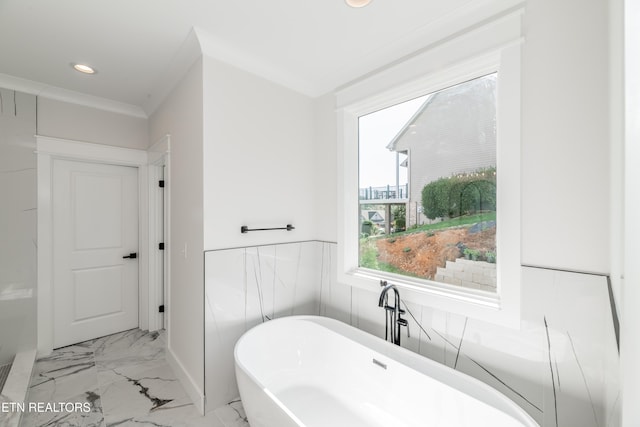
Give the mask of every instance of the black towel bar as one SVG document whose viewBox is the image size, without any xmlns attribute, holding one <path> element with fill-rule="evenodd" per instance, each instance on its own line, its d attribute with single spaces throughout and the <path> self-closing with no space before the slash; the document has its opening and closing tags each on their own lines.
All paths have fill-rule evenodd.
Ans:
<svg viewBox="0 0 640 427">
<path fill-rule="evenodd" d="M 245 225 L 241 226 L 241 233 L 246 233 L 250 231 L 262 231 L 279 230 L 283 230 L 290 231 L 295 229 L 295 227 L 290 224 L 288 224 L 284 227 L 274 228 L 264 228 L 250 229 Z"/>
</svg>

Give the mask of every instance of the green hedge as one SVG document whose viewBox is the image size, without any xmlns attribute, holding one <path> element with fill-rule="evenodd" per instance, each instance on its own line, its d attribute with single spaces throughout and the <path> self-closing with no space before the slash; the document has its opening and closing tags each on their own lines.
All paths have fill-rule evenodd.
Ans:
<svg viewBox="0 0 640 427">
<path fill-rule="evenodd" d="M 441 178 L 431 182 L 422 189 L 422 204 L 425 215 L 430 219 L 449 217 L 453 218 L 482 211 L 496 211 L 496 171 L 495 167 L 478 170 L 472 173 L 453 175 L 448 178 Z"/>
</svg>

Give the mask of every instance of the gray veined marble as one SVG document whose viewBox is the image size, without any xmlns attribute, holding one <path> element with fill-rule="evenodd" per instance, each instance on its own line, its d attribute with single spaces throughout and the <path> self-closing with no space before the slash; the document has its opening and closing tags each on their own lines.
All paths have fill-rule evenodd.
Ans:
<svg viewBox="0 0 640 427">
<path fill-rule="evenodd" d="M 50 356 L 42 358 L 36 362 L 25 404 L 40 405 L 40 410 L 25 411 L 20 426 L 25 427 L 56 426 L 69 427 L 149 426 L 186 427 L 222 427 L 237 426 L 228 415 L 229 424 L 224 424 L 213 411 L 202 417 L 184 391 L 165 359 L 166 344 L 164 334 L 156 332 L 149 333 L 136 329 L 55 350 Z M 77 410 L 47 409 L 46 405 L 56 403 L 79 404 Z M 224 409 L 242 411 L 241 402 L 236 402 Z"/>
<path fill-rule="evenodd" d="M 63 402 L 70 403 L 88 404 L 81 409 L 83 410 L 71 411 L 59 410 L 55 408 L 50 411 L 35 411 L 27 410 L 23 416 L 20 426 L 63 426 L 67 427 L 74 426 L 101 427 L 105 426 L 104 418 L 101 404 L 101 400 L 97 390 L 88 390 L 75 396 L 64 398 Z M 39 400 L 34 400 L 30 399 L 30 402 L 40 404 L 56 402 L 46 402 Z M 89 411 L 84 411 L 86 407 Z"/>
<path fill-rule="evenodd" d="M 619 425 L 620 395 L 616 373 L 619 362 L 608 294 L 606 278 L 592 275 L 522 267 L 520 328 L 512 329 L 405 301 L 401 302 L 407 313 L 411 336 L 403 329 L 402 344 L 410 350 L 476 378 L 494 387 L 525 409 L 543 427 L 606 427 Z M 205 342 L 206 360 L 216 360 L 205 367 L 207 399 L 222 409 L 237 393 L 234 373 L 233 348 L 238 338 L 253 325 L 281 316 L 295 314 L 319 314 L 337 319 L 380 337 L 384 335 L 384 317 L 377 305 L 378 296 L 375 292 L 347 286 L 336 282 L 337 244 L 310 241 L 267 246 L 211 251 L 205 254 Z"/>
<path fill-rule="evenodd" d="M 71 346 L 57 350 L 50 355 L 41 359 L 36 363 L 28 394 L 30 400 L 36 402 L 65 401 L 97 386 L 97 372 L 93 352 L 83 347 L 77 346 Z"/>
<path fill-rule="evenodd" d="M 220 420 L 224 423 L 225 427 L 249 427 L 249 424 L 242 403 L 239 398 L 238 398 L 231 401 L 225 405 L 219 408 L 214 411 Z"/>
</svg>

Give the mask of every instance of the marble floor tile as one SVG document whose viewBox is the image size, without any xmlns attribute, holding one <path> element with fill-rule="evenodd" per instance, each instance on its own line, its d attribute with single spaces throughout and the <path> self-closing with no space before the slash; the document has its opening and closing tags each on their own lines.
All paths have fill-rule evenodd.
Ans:
<svg viewBox="0 0 640 427">
<path fill-rule="evenodd" d="M 3 413 L 0 417 L 0 427 L 13 427 L 18 426 L 20 421 L 21 413 L 17 411 L 13 411 L 11 412 L 7 412 Z M 9 398 L 3 394 L 0 394 L 0 405 L 4 404 L 8 405 L 16 401 L 13 399 Z"/>
<path fill-rule="evenodd" d="M 113 360 L 137 358 L 150 358 L 157 357 L 160 352 L 164 356 L 165 341 L 159 332 L 152 332 L 148 333 L 138 330 L 134 330 L 114 336 L 106 337 L 99 340 L 93 344 L 96 360 Z"/>
<path fill-rule="evenodd" d="M 28 393 L 28 399 L 33 402 L 64 401 L 69 398 L 79 395 L 88 390 L 94 389 L 97 385 L 97 371 L 93 351 L 77 346 L 69 346 L 55 351 L 49 356 L 38 360 L 35 366 Z"/>
<path fill-rule="evenodd" d="M 199 415 L 199 414 L 191 418 L 186 419 L 186 425 L 189 427 L 229 427 L 223 423 L 215 413 L 215 411 L 211 411 L 204 416 Z"/>
<path fill-rule="evenodd" d="M 226 405 L 213 411 L 222 422 L 225 427 L 249 427 L 249 424 L 242 403 L 239 398 L 230 402 Z"/>
<path fill-rule="evenodd" d="M 202 417 L 190 400 L 165 359 L 166 339 L 164 332 L 146 332 L 136 329 L 104 337 L 56 350 L 50 355 L 35 362 L 26 404 L 46 405 L 62 402 L 81 405 L 70 410 L 43 410 L 25 411 L 20 422 L 20 427 L 116 427 L 132 426 L 175 427 L 249 427 L 239 399 Z"/>
<path fill-rule="evenodd" d="M 122 375 L 120 380 L 100 387 L 101 395 L 107 425 L 120 425 L 122 421 L 135 420 L 152 415 L 156 412 L 168 413 L 169 409 L 181 408 L 192 404 L 169 366 L 169 365 L 153 368 L 137 375 L 128 376 Z"/>
<path fill-rule="evenodd" d="M 30 400 L 35 403 L 46 409 L 34 410 L 27 410 L 23 415 L 21 422 L 21 427 L 49 426 L 72 427 L 80 426 L 93 427 L 106 427 L 103 414 L 100 397 L 97 390 L 91 390 L 64 400 L 65 408 L 56 405 L 56 402 L 47 402 Z M 81 405 L 69 410 L 69 406 L 76 403 Z M 53 407 L 47 408 L 47 403 L 53 404 Z"/>
</svg>

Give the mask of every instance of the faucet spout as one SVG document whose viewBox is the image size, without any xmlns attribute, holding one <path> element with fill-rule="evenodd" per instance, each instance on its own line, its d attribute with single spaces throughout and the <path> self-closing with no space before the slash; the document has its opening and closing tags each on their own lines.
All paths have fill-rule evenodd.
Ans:
<svg viewBox="0 0 640 427">
<path fill-rule="evenodd" d="M 380 294 L 379 301 L 379 307 L 384 307 L 386 315 L 385 330 L 385 339 L 389 340 L 395 344 L 400 345 L 400 327 L 405 325 L 408 329 L 408 322 L 400 316 L 405 312 L 400 308 L 401 301 L 399 292 L 393 284 L 390 284 L 383 280 L 380 283 L 383 288 Z M 388 292 L 393 289 L 394 295 L 394 304 L 392 307 L 388 302 Z"/>
<path fill-rule="evenodd" d="M 399 294 L 396 288 L 393 284 L 389 284 L 385 281 L 382 281 L 381 284 L 383 287 L 379 299 L 379 307 L 384 307 L 387 302 L 388 299 L 387 294 L 389 290 L 393 289 L 396 295 L 399 297 Z"/>
</svg>

